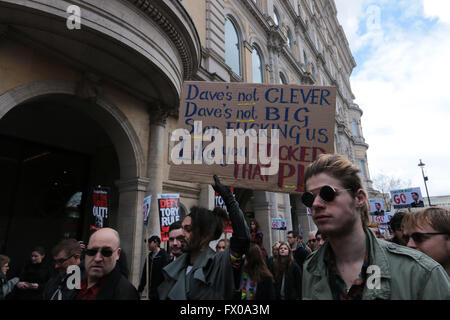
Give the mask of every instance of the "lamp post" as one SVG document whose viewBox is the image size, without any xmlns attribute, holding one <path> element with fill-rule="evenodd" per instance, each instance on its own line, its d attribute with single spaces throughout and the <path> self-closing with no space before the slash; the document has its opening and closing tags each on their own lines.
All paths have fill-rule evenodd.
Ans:
<svg viewBox="0 0 450 320">
<path fill-rule="evenodd" d="M 424 167 L 425 165 L 420 158 L 420 164 L 419 162 L 418 166 L 421 167 L 423 177 L 426 190 L 429 206 L 431 206 L 430 198 L 428 192 L 426 181 L 428 181 L 428 176 L 427 178 L 424 174 L 423 166 Z"/>
</svg>

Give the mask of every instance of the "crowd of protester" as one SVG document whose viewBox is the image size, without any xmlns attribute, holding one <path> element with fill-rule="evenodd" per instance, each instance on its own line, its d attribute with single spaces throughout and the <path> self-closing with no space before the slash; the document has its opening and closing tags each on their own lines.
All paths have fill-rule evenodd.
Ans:
<svg viewBox="0 0 450 320">
<path fill-rule="evenodd" d="M 423 299 L 450 299 L 450 211 L 442 207 L 429 207 L 413 212 L 399 211 L 390 219 L 388 237 L 369 221 L 367 194 L 362 185 L 358 168 L 345 158 L 338 155 L 322 155 L 306 169 L 304 181 L 305 191 L 302 195 L 302 201 L 311 211 L 317 230 L 309 233 L 306 242 L 296 231 L 287 231 L 285 240 L 274 242 L 269 255 L 263 244 L 263 234 L 256 220 L 247 221 L 230 189 L 222 184 L 215 175 L 213 188 L 224 200 L 228 213 L 219 207 L 212 210 L 194 206 L 182 221 L 173 223 L 169 229 L 168 251 L 161 247 L 161 239 L 155 234 L 147 239 L 148 253 L 141 274 L 139 285 L 135 287 L 129 280 L 125 253 L 121 248 L 119 232 L 110 228 L 104 228 L 92 233 L 87 244 L 75 239 L 65 239 L 56 244 L 49 255 L 42 247 L 35 247 L 30 253 L 30 258 L 17 277 L 9 277 L 8 272 L 11 261 L 7 255 L 0 255 L 0 299 L 17 300 L 212 300 L 289 300 L 310 299 L 333 300 L 388 299 L 416 300 Z M 234 232 L 230 239 L 221 238 L 224 222 L 229 218 Z M 373 266 L 379 269 L 379 279 L 373 283 L 369 280 Z M 75 272 L 73 266 L 78 266 L 79 278 L 78 285 L 74 285 Z"/>
</svg>

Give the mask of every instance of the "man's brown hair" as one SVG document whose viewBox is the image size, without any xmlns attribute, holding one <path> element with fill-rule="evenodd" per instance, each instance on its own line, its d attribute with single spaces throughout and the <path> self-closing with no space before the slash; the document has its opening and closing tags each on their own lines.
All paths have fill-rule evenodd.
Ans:
<svg viewBox="0 0 450 320">
<path fill-rule="evenodd" d="M 340 182 L 345 189 L 348 189 L 352 197 L 356 197 L 357 192 L 360 188 L 366 193 L 365 189 L 364 189 L 361 177 L 359 173 L 361 170 L 345 157 L 338 154 L 321 154 L 317 159 L 306 168 L 304 178 L 304 186 L 306 192 L 306 181 L 312 177 L 321 173 L 324 173 L 340 181 Z M 367 227 L 369 220 L 369 204 L 367 200 L 365 205 L 361 209 L 361 218 L 363 227 Z"/>
<path fill-rule="evenodd" d="M 439 207 L 428 207 L 419 211 L 415 211 L 410 213 L 406 213 L 402 221 L 402 228 L 413 229 L 425 225 L 429 225 L 438 232 L 446 233 L 450 235 L 450 211 L 443 207 Z"/>
</svg>

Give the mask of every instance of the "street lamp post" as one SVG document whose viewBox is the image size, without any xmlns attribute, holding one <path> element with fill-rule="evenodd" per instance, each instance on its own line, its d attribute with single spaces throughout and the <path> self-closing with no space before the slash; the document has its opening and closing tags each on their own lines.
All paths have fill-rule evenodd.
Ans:
<svg viewBox="0 0 450 320">
<path fill-rule="evenodd" d="M 423 177 L 426 190 L 429 206 L 431 207 L 431 204 L 429 195 L 427 187 L 427 185 L 426 181 L 428 181 L 428 177 L 425 176 L 424 173 L 423 167 L 426 165 L 422 162 L 421 158 L 420 160 L 420 164 L 419 162 L 418 166 L 421 167 Z"/>
</svg>

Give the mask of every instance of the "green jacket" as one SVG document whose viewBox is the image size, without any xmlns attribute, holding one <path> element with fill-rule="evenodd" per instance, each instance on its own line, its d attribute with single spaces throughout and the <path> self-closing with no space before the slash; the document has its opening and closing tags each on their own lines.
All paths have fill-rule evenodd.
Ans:
<svg viewBox="0 0 450 320">
<path fill-rule="evenodd" d="M 450 300 L 450 279 L 441 265 L 426 255 L 419 251 L 382 240 L 376 238 L 372 232 L 366 229 L 370 245 L 370 265 L 379 266 L 380 274 L 380 286 L 368 289 L 369 279 L 374 273 L 368 274 L 367 282 L 363 292 L 363 300 L 383 299 L 388 300 Z M 324 257 L 329 245 L 328 240 L 320 249 L 314 252 L 308 257 L 303 266 L 302 291 L 302 297 L 306 300 L 329 300 L 333 299 L 327 276 L 327 269 L 324 262 Z M 369 281 L 373 285 L 375 281 Z"/>
</svg>

